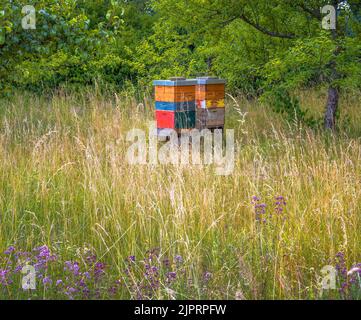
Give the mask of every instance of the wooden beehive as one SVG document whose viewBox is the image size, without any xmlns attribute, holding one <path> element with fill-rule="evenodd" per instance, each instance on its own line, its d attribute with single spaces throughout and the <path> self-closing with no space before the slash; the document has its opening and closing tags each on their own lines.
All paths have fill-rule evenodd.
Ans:
<svg viewBox="0 0 361 320">
<path fill-rule="evenodd" d="M 158 129 L 190 129 L 195 128 L 196 122 L 196 112 L 194 111 L 175 112 L 173 111 L 163 111 L 157 110 L 156 113 L 157 125 Z"/>
<path fill-rule="evenodd" d="M 172 78 L 169 80 L 160 80 L 154 81 L 155 93 L 155 104 L 157 125 L 158 129 L 188 129 L 195 128 L 196 118 L 195 88 L 197 83 L 197 80 L 187 80 L 184 78 Z"/>
<path fill-rule="evenodd" d="M 206 109 L 198 108 L 196 114 L 196 128 L 198 129 L 202 129 L 206 128 L 211 129 L 224 128 L 225 120 L 225 108 L 216 108 Z"/>
<path fill-rule="evenodd" d="M 197 78 L 196 94 L 195 96 L 197 107 L 202 109 L 213 108 L 225 108 L 225 86 L 226 82 L 225 80 L 211 77 L 203 77 L 201 78 Z"/>
<path fill-rule="evenodd" d="M 162 82 L 164 83 L 163 87 L 162 85 L 156 85 L 155 88 L 155 97 L 156 101 L 171 102 L 190 102 L 195 101 L 195 84 L 186 86 L 179 86 L 174 82 L 168 83 L 168 85 L 165 84 L 168 82 Z M 171 83 L 173 83 L 173 86 L 171 86 Z"/>
<path fill-rule="evenodd" d="M 212 77 L 203 77 L 197 78 L 196 93 L 196 104 L 197 108 L 196 115 L 196 129 L 203 129 L 207 128 L 209 129 L 224 128 L 225 122 L 225 86 L 226 82 L 225 80 Z"/>
</svg>

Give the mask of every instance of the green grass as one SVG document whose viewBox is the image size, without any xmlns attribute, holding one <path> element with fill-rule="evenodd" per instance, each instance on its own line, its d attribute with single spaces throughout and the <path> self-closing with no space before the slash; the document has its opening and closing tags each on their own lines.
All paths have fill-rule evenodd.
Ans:
<svg viewBox="0 0 361 320">
<path fill-rule="evenodd" d="M 26 251 L 45 244 L 64 261 L 80 259 L 79 250 L 84 247 L 91 248 L 108 266 L 107 272 L 112 279 L 124 279 L 125 260 L 132 254 L 141 259 L 150 248 L 161 248 L 161 258 L 182 255 L 184 277 L 173 286 L 176 298 L 241 299 L 317 299 L 319 290 L 318 276 L 325 265 L 335 265 L 335 255 L 340 251 L 345 254 L 348 268 L 361 260 L 360 236 L 361 220 L 361 145 L 359 135 L 361 131 L 359 95 L 344 97 L 341 103 L 340 133 L 334 136 L 287 123 L 279 116 L 257 102 L 238 98 L 236 106 L 230 98 L 227 113 L 227 128 L 234 128 L 238 146 L 234 174 L 226 177 L 216 176 L 214 167 L 132 166 L 125 161 L 128 144 L 125 133 L 134 128 L 146 129 L 153 116 L 152 101 L 147 97 L 141 104 L 133 98 L 123 94 L 109 96 L 89 91 L 82 94 L 68 94 L 60 92 L 51 96 L 38 97 L 27 94 L 16 94 L 13 98 L 0 101 L 0 251 L 11 245 Z M 2 298 L 63 298 L 53 290 L 41 288 L 33 293 L 23 293 L 17 281 L 8 289 L 1 288 Z M 317 92 L 305 92 L 300 94 L 302 103 L 320 115 L 325 101 L 324 96 Z M 256 223 L 252 196 L 259 196 L 267 206 L 267 224 Z M 283 195 L 287 200 L 284 219 L 273 214 L 275 197 Z M 136 298 L 133 287 L 124 285 L 115 298 Z M 153 298 L 170 298 L 166 293 L 167 283 L 162 282 Z M 55 280 L 64 276 L 61 268 L 54 268 L 54 274 L 48 274 Z M 205 285 L 203 277 L 206 271 L 213 275 Z M 336 291 L 331 291 L 326 297 L 341 298 Z M 133 276 L 138 279 L 143 276 L 139 268 Z M 4 268 L 5 260 L 1 257 L 0 266 Z"/>
</svg>

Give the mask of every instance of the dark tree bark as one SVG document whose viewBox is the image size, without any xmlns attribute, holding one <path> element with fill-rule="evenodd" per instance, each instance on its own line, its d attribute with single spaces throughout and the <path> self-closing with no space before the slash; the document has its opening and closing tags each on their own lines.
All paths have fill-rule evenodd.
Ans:
<svg viewBox="0 0 361 320">
<path fill-rule="evenodd" d="M 339 101 L 339 91 L 337 87 L 335 87 L 331 86 L 328 91 L 328 96 L 325 115 L 325 128 L 328 129 L 334 130 L 335 129 L 336 121 L 336 117 Z"/>
<path fill-rule="evenodd" d="M 211 72 L 213 64 L 213 59 L 212 57 L 208 57 L 207 60 L 208 73 L 209 72 Z"/>
<path fill-rule="evenodd" d="M 341 48 L 338 44 L 334 53 L 334 57 L 330 64 L 331 74 L 330 85 L 328 91 L 328 95 L 326 108 L 325 113 L 325 119 L 324 124 L 326 129 L 335 130 L 336 124 L 336 117 L 339 104 L 339 87 L 333 82 L 341 78 L 337 70 L 337 62 L 336 64 L 337 56 L 340 54 Z M 337 42 L 338 34 L 337 29 L 338 23 L 336 14 L 336 29 L 332 30 L 332 37 L 335 42 Z M 332 3 L 335 8 L 338 8 L 339 3 L 342 2 L 339 0 L 333 0 Z"/>
</svg>

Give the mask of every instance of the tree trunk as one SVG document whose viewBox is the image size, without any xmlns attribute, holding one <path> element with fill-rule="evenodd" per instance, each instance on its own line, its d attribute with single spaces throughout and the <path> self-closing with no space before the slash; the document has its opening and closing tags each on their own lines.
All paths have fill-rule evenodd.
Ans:
<svg viewBox="0 0 361 320">
<path fill-rule="evenodd" d="M 207 60 L 208 73 L 210 73 L 212 69 L 213 62 L 213 58 L 212 57 L 208 57 Z"/>
<path fill-rule="evenodd" d="M 330 85 L 328 92 L 328 97 L 325 114 L 325 128 L 328 129 L 335 130 L 336 123 L 336 119 L 337 111 L 339 103 L 339 89 L 338 85 L 333 83 L 340 78 L 340 74 L 338 73 L 337 66 L 337 58 L 340 53 L 342 49 L 340 45 L 337 40 L 338 38 L 338 32 L 337 28 L 338 24 L 338 17 L 336 13 L 336 28 L 331 31 L 333 40 L 337 45 L 334 54 L 334 59 L 330 63 L 331 74 Z M 336 10 L 338 10 L 338 6 L 343 1 L 339 0 L 333 0 L 332 4 Z"/>
<path fill-rule="evenodd" d="M 328 98 L 325 115 L 325 128 L 328 129 L 335 130 L 336 121 L 336 117 L 339 101 L 339 91 L 337 87 L 333 86 L 331 86 L 328 91 Z"/>
</svg>

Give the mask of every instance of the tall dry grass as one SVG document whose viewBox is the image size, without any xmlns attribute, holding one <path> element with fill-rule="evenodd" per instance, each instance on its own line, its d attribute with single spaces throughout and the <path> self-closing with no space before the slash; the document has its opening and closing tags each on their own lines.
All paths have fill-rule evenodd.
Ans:
<svg viewBox="0 0 361 320">
<path fill-rule="evenodd" d="M 147 129 L 148 121 L 153 119 L 151 100 L 145 99 L 141 105 L 131 97 L 119 94 L 106 97 L 96 91 L 70 95 L 61 92 L 45 98 L 25 94 L 17 94 L 14 98 L 0 101 L 0 246 L 1 250 L 12 244 L 28 250 L 43 243 L 70 258 L 75 249 L 85 246 L 92 248 L 106 261 L 115 275 L 124 270 L 124 259 L 130 255 L 142 256 L 149 248 L 160 247 L 163 256 L 181 254 L 195 288 L 200 288 L 190 297 L 180 289 L 179 298 L 241 299 L 318 299 L 318 276 L 323 266 L 335 264 L 335 255 L 341 251 L 346 255 L 349 266 L 361 260 L 360 236 L 361 224 L 361 143 L 357 136 L 360 129 L 359 97 L 347 97 L 340 106 L 352 121 L 347 123 L 348 131 L 334 136 L 320 133 L 288 123 L 264 106 L 243 99 L 229 100 L 227 127 L 236 129 L 237 154 L 234 173 L 228 177 L 216 176 L 213 167 L 201 166 L 178 167 L 170 166 L 133 166 L 124 161 L 127 149 L 126 134 L 132 128 Z M 319 112 L 324 99 L 317 91 L 302 94 L 302 103 Z M 268 223 L 258 223 L 255 218 L 255 209 L 251 199 L 257 195 L 267 205 L 265 217 Z M 275 214 L 275 200 L 277 196 L 284 196 L 288 202 L 282 215 Z M 205 294 L 201 289 L 201 275 L 206 271 L 212 274 L 210 289 Z M 333 297 L 339 297 L 336 291 L 329 294 Z M 128 292 L 124 292 L 123 298 L 129 298 Z"/>
</svg>

